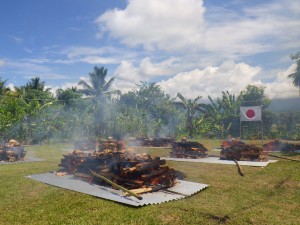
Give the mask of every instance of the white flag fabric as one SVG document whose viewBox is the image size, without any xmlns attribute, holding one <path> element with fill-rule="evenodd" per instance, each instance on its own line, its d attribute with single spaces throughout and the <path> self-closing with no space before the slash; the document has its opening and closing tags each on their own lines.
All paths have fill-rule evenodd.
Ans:
<svg viewBox="0 0 300 225">
<path fill-rule="evenodd" d="M 249 107 L 240 107 L 240 121 L 261 121 L 261 106 L 251 106 Z"/>
</svg>

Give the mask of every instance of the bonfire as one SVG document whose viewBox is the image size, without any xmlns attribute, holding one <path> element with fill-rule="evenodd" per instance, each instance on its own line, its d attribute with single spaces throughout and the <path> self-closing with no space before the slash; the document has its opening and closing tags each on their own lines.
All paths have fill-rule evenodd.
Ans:
<svg viewBox="0 0 300 225">
<path fill-rule="evenodd" d="M 203 158 L 208 156 L 206 152 L 208 151 L 201 143 L 188 141 L 186 140 L 188 139 L 184 138 L 179 142 L 173 142 L 172 145 L 172 152 L 171 150 L 170 155 L 171 157 L 180 158 L 194 158 L 192 159 L 199 158 Z"/>
<path fill-rule="evenodd" d="M 263 149 L 254 145 L 250 145 L 246 144 L 242 141 L 232 138 L 230 139 L 222 142 L 221 146 L 220 159 L 238 160 L 251 161 L 265 161 L 267 160 L 265 154 L 263 153 Z"/>
<path fill-rule="evenodd" d="M 26 152 L 23 146 L 21 146 L 19 142 L 13 139 L 11 139 L 7 144 L 1 145 L 0 143 L 0 161 L 10 162 L 14 162 L 20 160 L 24 160 L 24 159 Z"/>
<path fill-rule="evenodd" d="M 300 150 L 300 145 L 293 144 L 289 143 L 285 143 L 278 140 L 273 140 L 263 145 L 263 149 L 266 151 L 277 151 L 290 152 L 294 152 L 296 150 Z"/>
<path fill-rule="evenodd" d="M 158 157 L 152 158 L 148 153 L 138 154 L 126 150 L 123 142 L 116 141 L 111 138 L 107 140 L 103 140 L 98 143 L 98 149 L 92 152 L 88 152 L 79 150 L 74 150 L 72 153 L 64 154 L 60 164 L 61 168 L 57 174 L 60 175 L 67 173 L 88 181 L 88 182 L 95 183 L 100 185 L 114 188 L 118 185 L 129 190 L 134 190 L 136 192 L 146 192 L 155 191 L 168 188 L 174 186 L 176 182 L 176 175 L 175 170 L 168 167 L 165 160 L 162 160 Z"/>
</svg>

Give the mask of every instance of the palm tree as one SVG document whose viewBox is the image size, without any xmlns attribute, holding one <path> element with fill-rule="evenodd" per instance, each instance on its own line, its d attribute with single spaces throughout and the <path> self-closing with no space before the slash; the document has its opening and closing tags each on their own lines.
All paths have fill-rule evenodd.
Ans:
<svg viewBox="0 0 300 225">
<path fill-rule="evenodd" d="M 2 81 L 0 77 L 0 96 L 5 94 L 6 92 L 10 91 L 10 88 L 6 87 L 5 88 L 6 82 L 7 80 Z"/>
<path fill-rule="evenodd" d="M 294 86 L 299 88 L 299 97 L 300 95 L 300 52 L 296 53 L 298 54 L 292 55 L 291 54 L 291 59 L 294 60 L 296 60 L 297 65 L 296 67 L 296 71 L 293 73 L 289 75 L 288 74 L 288 78 L 292 78 L 293 80 L 293 84 Z"/>
<path fill-rule="evenodd" d="M 50 88 L 46 88 L 45 90 L 45 82 L 40 80 L 40 77 L 34 77 L 36 78 L 31 78 L 31 80 L 25 85 L 25 89 L 28 90 L 35 90 L 49 92 L 50 90 Z"/>
<path fill-rule="evenodd" d="M 90 84 L 84 80 L 80 80 L 77 85 L 80 85 L 84 88 L 79 91 L 82 93 L 87 96 L 92 97 L 93 101 L 93 108 L 95 120 L 95 133 L 97 136 L 100 135 L 104 135 L 105 127 L 104 118 L 105 114 L 105 110 L 104 109 L 107 102 L 107 98 L 112 94 L 116 93 L 120 93 L 121 92 L 117 90 L 113 91 L 109 91 L 110 88 L 115 78 L 114 77 L 106 81 L 107 71 L 108 70 L 103 67 L 98 68 L 100 67 L 95 66 L 93 72 L 89 73 L 89 78 Z"/>
<path fill-rule="evenodd" d="M 111 86 L 111 85 L 115 78 L 114 77 L 107 81 L 105 79 L 107 75 L 107 71 L 104 67 L 98 68 L 96 65 L 93 72 L 89 73 L 89 77 L 91 84 L 88 84 L 86 81 L 82 80 L 79 81 L 78 84 L 83 86 L 83 89 L 80 91 L 87 96 L 91 96 L 96 98 L 100 98 L 104 96 L 104 95 L 108 95 L 113 93 L 117 93 L 119 91 L 108 91 Z"/>
<path fill-rule="evenodd" d="M 195 116 L 197 111 L 201 111 L 201 108 L 202 104 L 198 103 L 198 100 L 203 97 L 202 96 L 198 96 L 193 100 L 184 98 L 182 95 L 183 94 L 178 93 L 177 96 L 181 101 L 182 102 L 175 102 L 175 105 L 185 110 L 186 110 L 186 130 L 188 133 L 189 137 L 191 137 L 193 132 L 193 120 Z"/>
</svg>

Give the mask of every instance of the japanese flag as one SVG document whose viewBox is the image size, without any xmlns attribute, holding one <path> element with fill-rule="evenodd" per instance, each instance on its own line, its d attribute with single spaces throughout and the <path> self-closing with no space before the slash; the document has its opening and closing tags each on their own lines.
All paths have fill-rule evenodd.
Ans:
<svg viewBox="0 0 300 225">
<path fill-rule="evenodd" d="M 261 106 L 253 106 L 249 107 L 240 107 L 240 120 L 243 121 L 261 121 Z"/>
</svg>

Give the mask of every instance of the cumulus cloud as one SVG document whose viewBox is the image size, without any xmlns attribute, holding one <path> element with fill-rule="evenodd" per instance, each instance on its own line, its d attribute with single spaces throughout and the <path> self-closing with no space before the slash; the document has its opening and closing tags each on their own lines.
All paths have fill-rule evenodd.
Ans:
<svg viewBox="0 0 300 225">
<path fill-rule="evenodd" d="M 177 59 L 173 57 L 162 61 L 158 63 L 153 63 L 149 57 L 147 57 L 142 59 L 138 65 L 136 66 L 131 62 L 125 60 L 121 62 L 114 72 L 114 76 L 116 77 L 115 84 L 115 89 L 121 90 L 122 92 L 126 92 L 136 87 L 136 83 L 139 83 L 140 81 L 149 82 L 154 82 L 157 78 L 161 78 L 169 76 L 174 74 L 173 64 L 177 62 Z"/>
<path fill-rule="evenodd" d="M 160 50 L 185 53 L 188 51 L 205 51 L 217 53 L 223 56 L 223 60 L 227 58 L 237 59 L 239 57 L 269 51 L 278 50 L 278 48 L 294 48 L 299 45 L 300 32 L 298 28 L 300 25 L 299 17 L 300 11 L 300 3 L 293 0 L 281 1 L 262 3 L 257 6 L 248 7 L 239 4 L 240 10 L 230 10 L 221 7 L 210 9 L 207 13 L 202 0 L 154 0 L 150 1 L 144 0 L 129 0 L 126 8 L 110 10 L 99 16 L 96 22 L 99 26 L 100 30 L 97 36 L 101 37 L 103 33 L 108 32 L 112 38 L 118 39 L 122 43 L 132 47 L 142 46 L 148 50 Z"/>
<path fill-rule="evenodd" d="M 285 98 L 294 97 L 298 95 L 298 88 L 293 85 L 292 80 L 293 79 L 288 78 L 288 75 L 296 71 L 296 64 L 294 64 L 290 66 L 290 67 L 283 71 L 278 72 L 275 80 L 271 82 L 263 84 L 266 88 L 265 91 L 267 95 L 271 98 Z"/>
<path fill-rule="evenodd" d="M 124 10 L 116 9 L 108 11 L 101 15 L 95 22 L 99 24 L 100 30 L 97 36 L 101 37 L 103 33 L 107 31 L 113 38 L 117 38 L 123 43 L 129 46 L 138 46 L 140 45 L 149 50 L 155 49 L 170 50 L 184 49 L 187 50 L 203 42 L 204 38 L 203 34 L 204 24 L 204 19 L 203 17 L 205 9 L 201 0 L 153 0 L 149 1 L 145 0 L 129 0 L 127 6 Z"/>
<path fill-rule="evenodd" d="M 253 67 L 244 63 L 235 63 L 231 61 L 227 61 L 218 67 L 214 67 L 210 66 L 205 68 L 201 70 L 197 69 L 191 71 L 180 73 L 170 79 L 159 82 L 159 83 L 164 91 L 172 96 L 174 96 L 179 92 L 188 98 L 194 98 L 198 96 L 205 98 L 209 95 L 213 98 L 220 96 L 222 91 L 227 91 L 227 90 L 231 93 L 238 93 L 242 90 L 249 84 L 253 82 L 261 70 L 261 68 L 257 67 Z"/>
</svg>

